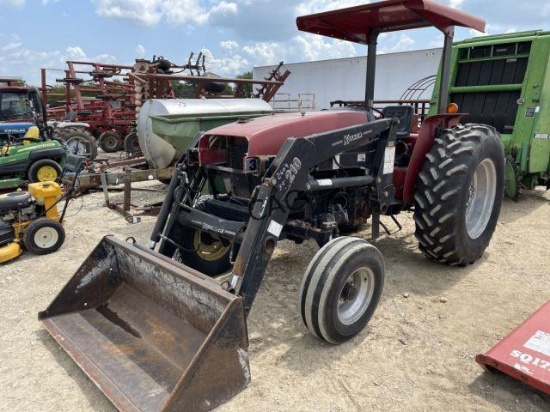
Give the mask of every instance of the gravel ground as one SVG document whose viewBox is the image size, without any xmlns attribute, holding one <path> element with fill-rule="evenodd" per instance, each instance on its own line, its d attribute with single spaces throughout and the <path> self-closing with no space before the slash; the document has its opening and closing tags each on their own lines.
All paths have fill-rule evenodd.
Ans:
<svg viewBox="0 0 550 412">
<path fill-rule="evenodd" d="M 253 411 L 529 411 L 550 411 L 550 397 L 508 377 L 485 372 L 473 361 L 476 354 L 485 352 L 550 298 L 550 193 L 539 190 L 525 193 L 519 203 L 505 200 L 494 237 L 483 258 L 464 269 L 444 266 L 427 261 L 418 250 L 411 213 L 399 215 L 403 230 L 391 236 L 383 236 L 376 243 L 386 260 L 386 285 L 380 305 L 367 328 L 351 341 L 339 346 L 329 346 L 312 337 L 302 323 L 298 311 L 298 290 L 303 272 L 318 248 L 311 242 L 298 245 L 285 241 L 279 243 L 248 320 L 252 385 L 218 410 L 224 412 Z M 142 243 L 146 243 L 156 218 L 143 216 L 140 223 L 130 224 L 120 215 L 105 207 L 102 193 L 92 193 L 74 200 L 69 208 L 65 226 L 67 234 L 66 242 L 58 252 L 42 257 L 27 254 L 0 269 L 0 411 L 113 411 L 112 405 L 48 334 L 37 319 L 37 313 L 48 305 L 104 234 L 113 234 L 122 239 L 132 236 Z M 159 193 L 135 192 L 136 203 L 162 198 Z M 366 229 L 357 236 L 368 239 L 371 233 Z M 161 189 L 162 185 L 148 183 L 147 187 Z M 112 195 L 112 200 L 120 199 L 120 195 Z"/>
</svg>

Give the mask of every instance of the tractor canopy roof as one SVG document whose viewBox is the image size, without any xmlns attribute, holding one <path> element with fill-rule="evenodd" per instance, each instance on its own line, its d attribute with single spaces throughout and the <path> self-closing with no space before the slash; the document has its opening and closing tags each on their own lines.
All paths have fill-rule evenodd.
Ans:
<svg viewBox="0 0 550 412">
<path fill-rule="evenodd" d="M 362 44 L 368 44 L 371 34 L 404 30 L 427 27 L 435 27 L 444 32 L 452 26 L 461 26 L 471 28 L 483 32 L 485 28 L 485 20 L 430 0 L 387 0 L 374 3 L 303 16 L 297 18 L 297 26 L 299 30 Z"/>
</svg>

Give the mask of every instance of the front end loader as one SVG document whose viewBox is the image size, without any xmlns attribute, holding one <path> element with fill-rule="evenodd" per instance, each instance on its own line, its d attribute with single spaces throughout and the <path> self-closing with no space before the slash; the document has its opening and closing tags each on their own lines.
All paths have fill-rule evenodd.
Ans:
<svg viewBox="0 0 550 412">
<path fill-rule="evenodd" d="M 281 114 L 237 121 L 199 134 L 176 166 L 148 248 L 128 239 L 127 243 L 108 236 L 101 241 L 47 309 L 38 314 L 47 330 L 118 409 L 130 411 L 208 411 L 230 399 L 250 383 L 246 318 L 250 312 L 274 250 L 282 238 L 298 244 L 312 238 L 320 247 L 303 274 L 298 300 L 301 317 L 308 330 L 319 339 L 332 344 L 343 343 L 360 333 L 373 315 L 382 294 L 385 272 L 384 260 L 378 248 L 361 238 L 346 236 L 370 219 L 373 240 L 379 236 L 382 214 L 393 218 L 402 211 L 414 210 L 420 250 L 430 259 L 452 265 L 468 265 L 480 258 L 492 237 L 504 188 L 504 152 L 497 133 L 488 125 L 459 125 L 460 115 L 441 112 L 425 120 L 418 133 L 411 133 L 411 108 L 391 107 L 375 116 L 372 107 L 377 36 L 380 32 L 434 26 L 445 33 L 445 50 L 450 50 L 454 25 L 484 30 L 484 21 L 428 0 L 390 0 L 297 18 L 298 29 L 369 45 L 365 107 L 321 112 Z"/>
</svg>

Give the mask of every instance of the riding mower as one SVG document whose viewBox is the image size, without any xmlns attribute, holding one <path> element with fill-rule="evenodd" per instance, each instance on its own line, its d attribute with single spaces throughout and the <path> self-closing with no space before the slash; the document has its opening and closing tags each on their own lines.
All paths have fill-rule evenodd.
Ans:
<svg viewBox="0 0 550 412">
<path fill-rule="evenodd" d="M 49 139 L 41 132 L 37 126 L 25 123 L 19 124 L 6 124 L 0 123 L 0 189 L 20 187 L 28 183 L 54 181 L 60 179 L 66 156 L 66 146 L 61 142 L 54 139 Z"/>
<path fill-rule="evenodd" d="M 23 248 L 37 255 L 49 254 L 56 251 L 63 245 L 65 238 L 65 232 L 62 225 L 69 201 L 74 189 L 75 178 L 64 195 L 61 185 L 53 181 L 32 183 L 28 184 L 28 191 L 17 191 L 0 195 L 0 264 L 15 259 L 23 253 Z M 81 169 L 84 159 L 77 156 L 71 156 L 69 162 L 73 165 L 76 173 Z M 59 214 L 58 205 L 61 200 L 66 200 L 63 209 Z"/>
<path fill-rule="evenodd" d="M 120 411 L 209 411 L 234 396 L 250 383 L 248 352 L 247 319 L 277 243 L 283 239 L 299 244 L 311 238 L 321 247 L 303 274 L 298 300 L 299 312 L 306 328 L 319 339 L 334 345 L 348 341 L 362 331 L 373 315 L 382 294 L 385 274 L 384 258 L 376 246 L 361 237 L 345 236 L 370 219 L 373 240 L 380 236 L 381 216 L 394 217 L 403 211 L 413 211 L 420 251 L 432 260 L 449 265 L 467 266 L 481 257 L 496 227 L 504 188 L 504 149 L 495 128 L 480 124 L 459 124 L 461 116 L 441 99 L 438 114 L 425 119 L 418 130 L 412 127 L 412 106 L 390 106 L 375 116 L 372 109 L 377 37 L 381 32 L 435 26 L 445 34 L 443 72 L 447 72 L 454 25 L 484 31 L 485 21 L 429 0 L 390 0 L 297 18 L 298 29 L 368 45 L 365 108 L 282 114 L 239 120 L 198 135 L 176 167 L 148 246 L 105 236 L 39 318 L 51 335 Z"/>
</svg>

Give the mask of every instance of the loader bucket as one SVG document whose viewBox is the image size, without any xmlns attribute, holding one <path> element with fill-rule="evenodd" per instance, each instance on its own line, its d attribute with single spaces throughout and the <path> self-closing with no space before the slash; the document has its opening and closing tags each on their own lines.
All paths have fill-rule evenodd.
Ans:
<svg viewBox="0 0 550 412">
<path fill-rule="evenodd" d="M 197 411 L 210 410 L 227 401 L 247 386 L 250 381 L 247 330 L 242 299 L 225 291 L 212 279 L 144 247 L 106 236 L 98 245 L 46 310 L 39 313 L 39 318 L 53 337 L 120 411 Z"/>
</svg>

